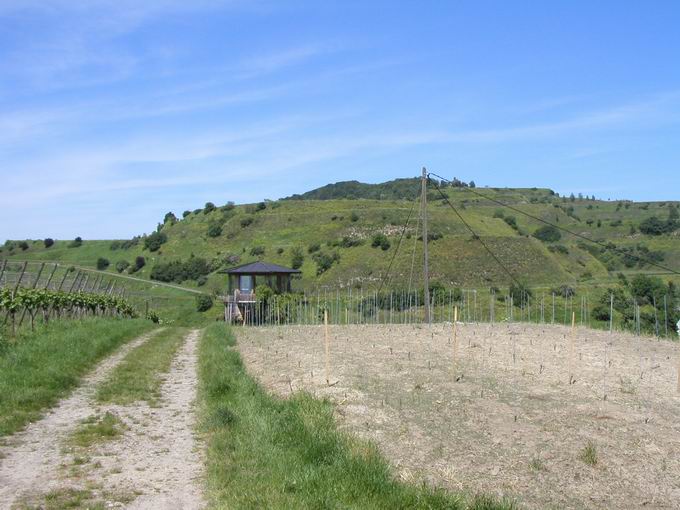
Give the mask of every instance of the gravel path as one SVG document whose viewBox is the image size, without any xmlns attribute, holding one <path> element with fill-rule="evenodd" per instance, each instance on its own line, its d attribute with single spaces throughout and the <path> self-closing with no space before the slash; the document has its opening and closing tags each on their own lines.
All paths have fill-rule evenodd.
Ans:
<svg viewBox="0 0 680 510">
<path fill-rule="evenodd" d="M 8 456 L 0 462 L 0 508 L 8 508 L 16 498 L 32 503 L 40 502 L 48 491 L 87 491 L 92 500 L 108 508 L 193 510 L 204 507 L 202 492 L 202 452 L 194 437 L 195 415 L 193 407 L 196 396 L 197 378 L 196 374 L 198 330 L 192 330 L 187 336 L 162 384 L 160 401 L 155 408 L 141 401 L 127 406 L 95 404 L 92 397 L 96 386 L 125 354 L 145 340 L 141 338 L 106 363 L 105 374 L 100 374 L 103 366 L 96 371 L 96 378 L 88 378 L 81 389 L 51 413 L 60 417 L 58 422 L 48 417 L 30 429 L 37 428 L 28 438 L 17 437 L 13 444 L 0 450 L 0 459 L 4 453 Z M 125 431 L 119 438 L 87 448 L 64 449 L 64 440 L 80 420 L 95 415 L 101 416 L 108 411 L 125 423 Z"/>
<path fill-rule="evenodd" d="M 92 413 L 91 401 L 95 386 L 103 381 L 129 352 L 145 342 L 161 330 L 156 330 L 126 344 L 114 354 L 102 362 L 88 375 L 83 380 L 81 385 L 68 397 L 51 410 L 40 420 L 29 425 L 25 430 L 7 438 L 4 445 L 0 447 L 0 508 L 11 508 L 16 500 L 35 488 L 39 487 L 43 490 L 54 485 L 56 468 L 62 460 L 60 452 L 61 444 L 79 421 L 84 419 Z"/>
</svg>

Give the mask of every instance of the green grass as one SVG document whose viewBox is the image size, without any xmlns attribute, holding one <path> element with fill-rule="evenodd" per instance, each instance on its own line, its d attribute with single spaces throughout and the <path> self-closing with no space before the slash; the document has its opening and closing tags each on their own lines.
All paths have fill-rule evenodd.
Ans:
<svg viewBox="0 0 680 510">
<path fill-rule="evenodd" d="M 160 397 L 160 390 L 163 374 L 169 371 L 173 359 L 188 330 L 181 328 L 169 328 L 162 331 L 140 346 L 130 352 L 114 370 L 106 381 L 101 383 L 97 389 L 96 400 L 101 403 L 112 403 L 125 405 L 138 401 L 145 401 L 154 406 Z"/>
<path fill-rule="evenodd" d="M 598 461 L 598 456 L 596 447 L 593 442 L 589 441 L 580 453 L 580 459 L 585 463 L 591 466 L 597 465 Z"/>
<path fill-rule="evenodd" d="M 212 508 L 274 508 L 471 509 L 513 509 L 511 503 L 500 503 L 483 496 L 472 498 L 424 486 L 412 486 L 396 481 L 388 464 L 372 444 L 358 440 L 337 430 L 331 404 L 300 392 L 288 400 L 272 397 L 245 372 L 239 353 L 232 349 L 235 340 L 229 329 L 220 323 L 207 327 L 200 341 L 199 366 L 199 397 L 202 426 L 207 438 L 207 470 L 208 496 Z"/>
<path fill-rule="evenodd" d="M 120 436 L 125 429 L 125 425 L 119 417 L 110 412 L 106 412 L 103 416 L 94 415 L 82 421 L 69 437 L 68 443 L 73 446 L 86 448 L 94 444 L 114 439 Z"/>
<path fill-rule="evenodd" d="M 97 318 L 78 321 L 53 321 L 48 325 L 38 327 L 35 332 L 21 331 L 15 340 L 0 339 L 0 437 L 11 434 L 40 417 L 44 411 L 55 404 L 79 383 L 80 378 L 100 360 L 129 340 L 152 328 L 154 324 L 145 320 L 122 320 Z"/>
</svg>

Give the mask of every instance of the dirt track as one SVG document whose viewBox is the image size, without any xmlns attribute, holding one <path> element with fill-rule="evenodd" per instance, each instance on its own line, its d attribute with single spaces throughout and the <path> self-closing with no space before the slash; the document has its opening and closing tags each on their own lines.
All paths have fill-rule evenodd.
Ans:
<svg viewBox="0 0 680 510">
<path fill-rule="evenodd" d="M 334 400 L 343 427 L 377 442 L 405 480 L 424 480 L 444 487 L 513 497 L 528 508 L 680 508 L 680 396 L 676 391 L 678 343 L 577 329 L 571 350 L 571 333 L 568 328 L 513 325 L 459 325 L 458 370 L 452 373 L 453 349 L 450 326 L 365 326 L 331 327 L 330 388 L 325 380 L 323 327 L 241 330 L 237 337 L 248 368 L 268 386 L 283 395 L 303 389 Z M 585 462 L 584 451 L 589 444 L 595 448 L 597 464 Z M 570 362 L 575 382 L 569 385 Z"/>
<path fill-rule="evenodd" d="M 199 332 L 195 330 L 188 334 L 162 386 L 159 407 L 150 407 L 144 403 L 136 403 L 130 406 L 98 405 L 92 399 L 97 384 L 106 378 L 127 353 L 147 340 L 150 335 L 146 335 L 128 344 L 117 353 L 100 364 L 75 392 L 41 419 L 22 432 L 10 437 L 0 449 L 0 508 L 39 506 L 48 493 L 87 491 L 94 502 L 113 508 L 150 509 L 197 509 L 203 506 L 201 481 L 202 473 L 202 459 L 194 435 L 193 403 L 196 393 L 196 348 Z M 66 447 L 66 441 L 81 420 L 93 416 L 100 416 L 109 411 L 125 424 L 126 430 L 121 437 L 91 447 L 85 450 Z"/>
</svg>

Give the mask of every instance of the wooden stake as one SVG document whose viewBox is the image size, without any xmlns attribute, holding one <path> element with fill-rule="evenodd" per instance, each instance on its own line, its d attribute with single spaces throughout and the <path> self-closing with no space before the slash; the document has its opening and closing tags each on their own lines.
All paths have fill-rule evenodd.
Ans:
<svg viewBox="0 0 680 510">
<path fill-rule="evenodd" d="M 680 355 L 678 358 L 678 371 L 677 388 L 677 392 L 680 393 Z"/>
<path fill-rule="evenodd" d="M 572 311 L 572 325 L 569 346 L 569 357 L 568 361 L 569 381 L 570 386 L 575 380 L 573 372 L 574 343 L 575 329 L 575 313 L 576 312 Z"/>
<path fill-rule="evenodd" d="M 452 364 L 454 381 L 456 379 L 457 363 L 457 354 L 458 348 L 457 331 L 458 309 L 457 305 L 454 309 L 454 317 L 452 327 L 452 332 L 453 354 L 453 362 Z"/>
<path fill-rule="evenodd" d="M 325 347 L 325 373 L 327 385 L 330 385 L 330 341 L 328 327 L 328 312 L 326 308 L 324 311 L 324 325 Z"/>
</svg>

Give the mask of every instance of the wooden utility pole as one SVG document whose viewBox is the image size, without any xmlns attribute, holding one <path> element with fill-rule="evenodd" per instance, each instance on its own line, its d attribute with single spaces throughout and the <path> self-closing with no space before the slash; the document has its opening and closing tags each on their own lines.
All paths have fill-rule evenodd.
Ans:
<svg viewBox="0 0 680 510">
<path fill-rule="evenodd" d="M 425 321 L 429 324 L 431 324 L 430 304 L 429 281 L 429 266 L 428 243 L 427 203 L 427 172 L 424 166 L 422 170 L 421 187 L 421 211 L 423 230 L 424 266 L 424 299 Z"/>
</svg>

